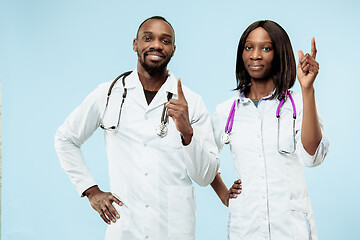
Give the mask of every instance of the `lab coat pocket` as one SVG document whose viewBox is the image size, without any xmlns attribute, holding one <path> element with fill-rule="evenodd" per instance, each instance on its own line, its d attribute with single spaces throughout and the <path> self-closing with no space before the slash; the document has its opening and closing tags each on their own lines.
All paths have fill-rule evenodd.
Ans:
<svg viewBox="0 0 360 240">
<path fill-rule="evenodd" d="M 227 234 L 229 239 L 244 239 L 246 234 L 247 229 L 248 228 L 244 227 L 246 223 L 253 222 L 257 222 L 252 219 L 256 216 L 254 216 L 254 212 L 250 207 L 252 206 L 247 207 L 242 198 L 242 194 L 241 194 L 235 199 L 230 199 L 229 203 L 228 224 Z"/>
<path fill-rule="evenodd" d="M 194 192 L 194 186 L 172 186 L 167 188 L 168 206 L 168 236 L 174 239 L 180 238 L 183 239 L 194 239 L 195 235 L 195 212 L 196 208 Z"/>
<path fill-rule="evenodd" d="M 305 207 L 301 206 L 303 204 L 294 204 L 291 208 L 291 212 L 293 232 L 293 239 L 296 240 L 311 240 L 312 238 L 311 227 L 308 215 L 308 213 Z M 306 202 L 304 201 L 306 200 L 302 201 L 297 200 L 293 202 Z"/>
<path fill-rule="evenodd" d="M 161 139 L 161 147 L 165 149 L 178 149 L 182 147 L 183 145 L 181 141 L 181 136 L 179 132 L 176 129 L 175 125 L 171 122 L 169 123 L 168 130 L 168 134 L 162 138 Z"/>
<path fill-rule="evenodd" d="M 114 204 L 115 209 L 117 210 L 120 216 L 120 218 L 116 223 L 120 225 L 123 229 L 127 229 L 128 228 L 131 216 L 131 213 L 129 209 L 126 205 L 120 206 L 116 204 Z"/>
<path fill-rule="evenodd" d="M 126 232 L 129 227 L 129 223 L 131 219 L 131 213 L 129 209 L 126 205 L 120 206 L 116 204 L 113 204 L 118 213 L 119 213 L 120 217 L 115 223 L 111 222 L 111 223 L 108 227 L 106 233 L 106 239 L 113 239 L 119 236 L 122 236 Z"/>
</svg>

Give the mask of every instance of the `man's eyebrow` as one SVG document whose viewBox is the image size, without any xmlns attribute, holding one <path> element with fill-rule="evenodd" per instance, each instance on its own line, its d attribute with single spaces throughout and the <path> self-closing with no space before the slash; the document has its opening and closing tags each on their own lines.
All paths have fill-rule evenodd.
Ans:
<svg viewBox="0 0 360 240">
<path fill-rule="evenodd" d="M 162 34 L 162 35 L 167 37 L 172 38 L 172 35 L 166 34 Z"/>
<path fill-rule="evenodd" d="M 165 33 L 163 33 L 162 36 L 167 36 L 165 37 L 173 38 L 173 36 Z M 143 32 L 143 34 L 152 34 L 154 33 L 150 31 L 147 31 Z"/>
</svg>

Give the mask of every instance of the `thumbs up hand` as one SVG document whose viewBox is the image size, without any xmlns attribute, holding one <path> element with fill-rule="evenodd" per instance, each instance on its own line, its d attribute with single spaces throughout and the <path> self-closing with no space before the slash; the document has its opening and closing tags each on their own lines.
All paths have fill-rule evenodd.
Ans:
<svg viewBox="0 0 360 240">
<path fill-rule="evenodd" d="M 315 42 L 315 38 L 313 37 L 311 41 L 311 54 L 307 53 L 304 55 L 303 51 L 299 50 L 298 53 L 299 59 L 299 63 L 297 69 L 297 76 L 301 86 L 304 89 L 311 87 L 312 87 L 319 70 L 319 65 L 317 61 L 315 60 L 316 58 L 317 51 Z"/>
<path fill-rule="evenodd" d="M 172 117 L 177 129 L 181 134 L 183 139 L 183 143 L 184 145 L 188 145 L 191 141 L 193 134 L 193 130 L 190 123 L 188 111 L 188 105 L 185 97 L 183 92 L 180 77 L 178 80 L 178 88 L 177 86 L 178 92 L 178 99 L 172 99 L 167 103 L 166 104 L 168 116 Z"/>
</svg>

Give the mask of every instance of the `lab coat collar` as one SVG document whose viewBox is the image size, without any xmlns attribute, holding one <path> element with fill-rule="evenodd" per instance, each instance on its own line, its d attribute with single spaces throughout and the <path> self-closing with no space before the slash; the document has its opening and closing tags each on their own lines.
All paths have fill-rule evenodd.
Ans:
<svg viewBox="0 0 360 240">
<path fill-rule="evenodd" d="M 168 71 L 168 77 L 157 93 L 154 98 L 148 106 L 145 99 L 145 95 L 143 98 L 136 98 L 140 101 L 139 103 L 145 108 L 149 110 L 153 109 L 154 108 L 167 102 L 168 101 L 167 96 L 169 92 L 173 94 L 172 98 L 178 99 L 177 98 L 177 81 L 175 77 L 171 71 Z M 125 82 L 125 88 L 127 89 L 131 89 L 135 88 L 136 92 L 135 94 L 144 95 L 143 88 L 143 87 L 140 81 L 137 71 L 137 69 L 134 69 L 131 74 L 126 77 Z M 115 85 L 114 88 L 122 87 L 122 81 L 118 81 Z"/>
<path fill-rule="evenodd" d="M 167 92 L 170 92 L 174 94 L 172 95 L 177 95 L 177 81 L 175 77 L 172 72 L 168 70 L 168 77 L 167 79 L 160 89 L 159 92 L 163 89 Z M 142 87 L 137 71 L 137 69 L 136 69 L 132 71 L 131 74 L 126 77 L 125 84 L 125 88 L 130 89 L 138 86 L 142 88 Z M 114 87 L 122 87 L 122 82 L 121 84 L 117 83 Z"/>
<path fill-rule="evenodd" d="M 238 101 L 238 102 L 242 103 L 246 103 L 251 101 L 251 99 L 246 97 L 244 93 L 244 92 L 237 91 L 236 98 Z M 274 89 L 270 94 L 266 96 L 259 100 L 269 100 L 274 93 L 276 89 Z"/>
<path fill-rule="evenodd" d="M 149 106 L 149 110 L 157 107 L 167 102 L 168 101 L 167 97 L 169 92 L 173 94 L 172 97 L 172 98 L 176 99 L 178 98 L 177 91 L 177 81 L 174 75 L 169 71 L 168 72 L 168 77 L 157 93 L 152 101 Z"/>
</svg>

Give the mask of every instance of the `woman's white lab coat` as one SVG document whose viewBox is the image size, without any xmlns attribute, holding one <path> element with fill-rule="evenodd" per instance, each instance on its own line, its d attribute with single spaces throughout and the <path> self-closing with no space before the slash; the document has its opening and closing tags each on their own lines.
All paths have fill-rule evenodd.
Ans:
<svg viewBox="0 0 360 240">
<path fill-rule="evenodd" d="M 115 205 L 121 217 L 115 224 L 111 223 L 106 232 L 106 239 L 152 239 L 157 240 L 174 239 L 193 240 L 195 229 L 195 196 L 192 180 L 203 186 L 209 185 L 214 178 L 219 166 L 216 145 L 213 137 L 210 117 L 201 98 L 183 85 L 183 91 L 188 103 L 190 121 L 194 130 L 194 135 L 190 144 L 184 148 L 173 120 L 169 117 L 169 131 L 166 137 L 162 138 L 156 134 L 156 128 L 159 126 L 164 105 L 167 101 L 167 92 L 173 93 L 173 98 L 177 98 L 177 79 L 169 72 L 168 78 L 149 105 L 146 101 L 141 83 L 135 70 L 126 79 L 127 96 L 121 114 L 119 131 L 105 131 L 106 148 L 109 166 L 109 173 L 111 190 L 124 204 L 123 208 Z M 56 149 L 63 168 L 69 176 L 80 194 L 96 183 L 84 162 L 80 148 L 81 144 L 99 127 L 100 121 L 106 126 L 116 125 L 123 91 L 122 84 L 119 80 L 113 89 L 106 116 L 102 119 L 106 101 L 106 95 L 111 82 L 106 83 L 101 85 L 87 97 L 82 104 L 71 113 L 62 126 L 58 129 L 55 140 Z"/>
<path fill-rule="evenodd" d="M 296 127 L 296 151 L 291 154 L 279 154 L 277 146 L 277 137 L 278 127 L 276 115 L 276 111 L 279 101 L 268 97 L 261 99 L 257 108 L 250 99 L 241 94 L 218 105 L 212 120 L 215 138 L 220 152 L 223 146 L 219 138 L 224 132 L 226 122 L 232 105 L 235 99 L 239 102 L 236 106 L 235 118 L 231 135 L 230 148 L 234 166 L 237 177 L 242 180 L 242 193 L 235 199 L 231 199 L 229 203 L 228 234 L 230 240 L 265 239 L 279 240 L 296 239 L 316 239 L 316 233 L 313 212 L 308 195 L 302 166 L 313 167 L 322 163 L 327 153 L 328 141 L 323 137 L 319 146 L 314 156 L 310 156 L 304 149 L 300 140 L 303 109 L 301 95 L 293 93 L 297 112 Z M 293 135 L 292 126 L 293 122 L 291 101 L 287 100 L 281 109 L 280 116 L 280 148 L 288 150 L 293 149 Z M 324 124 L 320 123 L 322 129 Z"/>
</svg>

